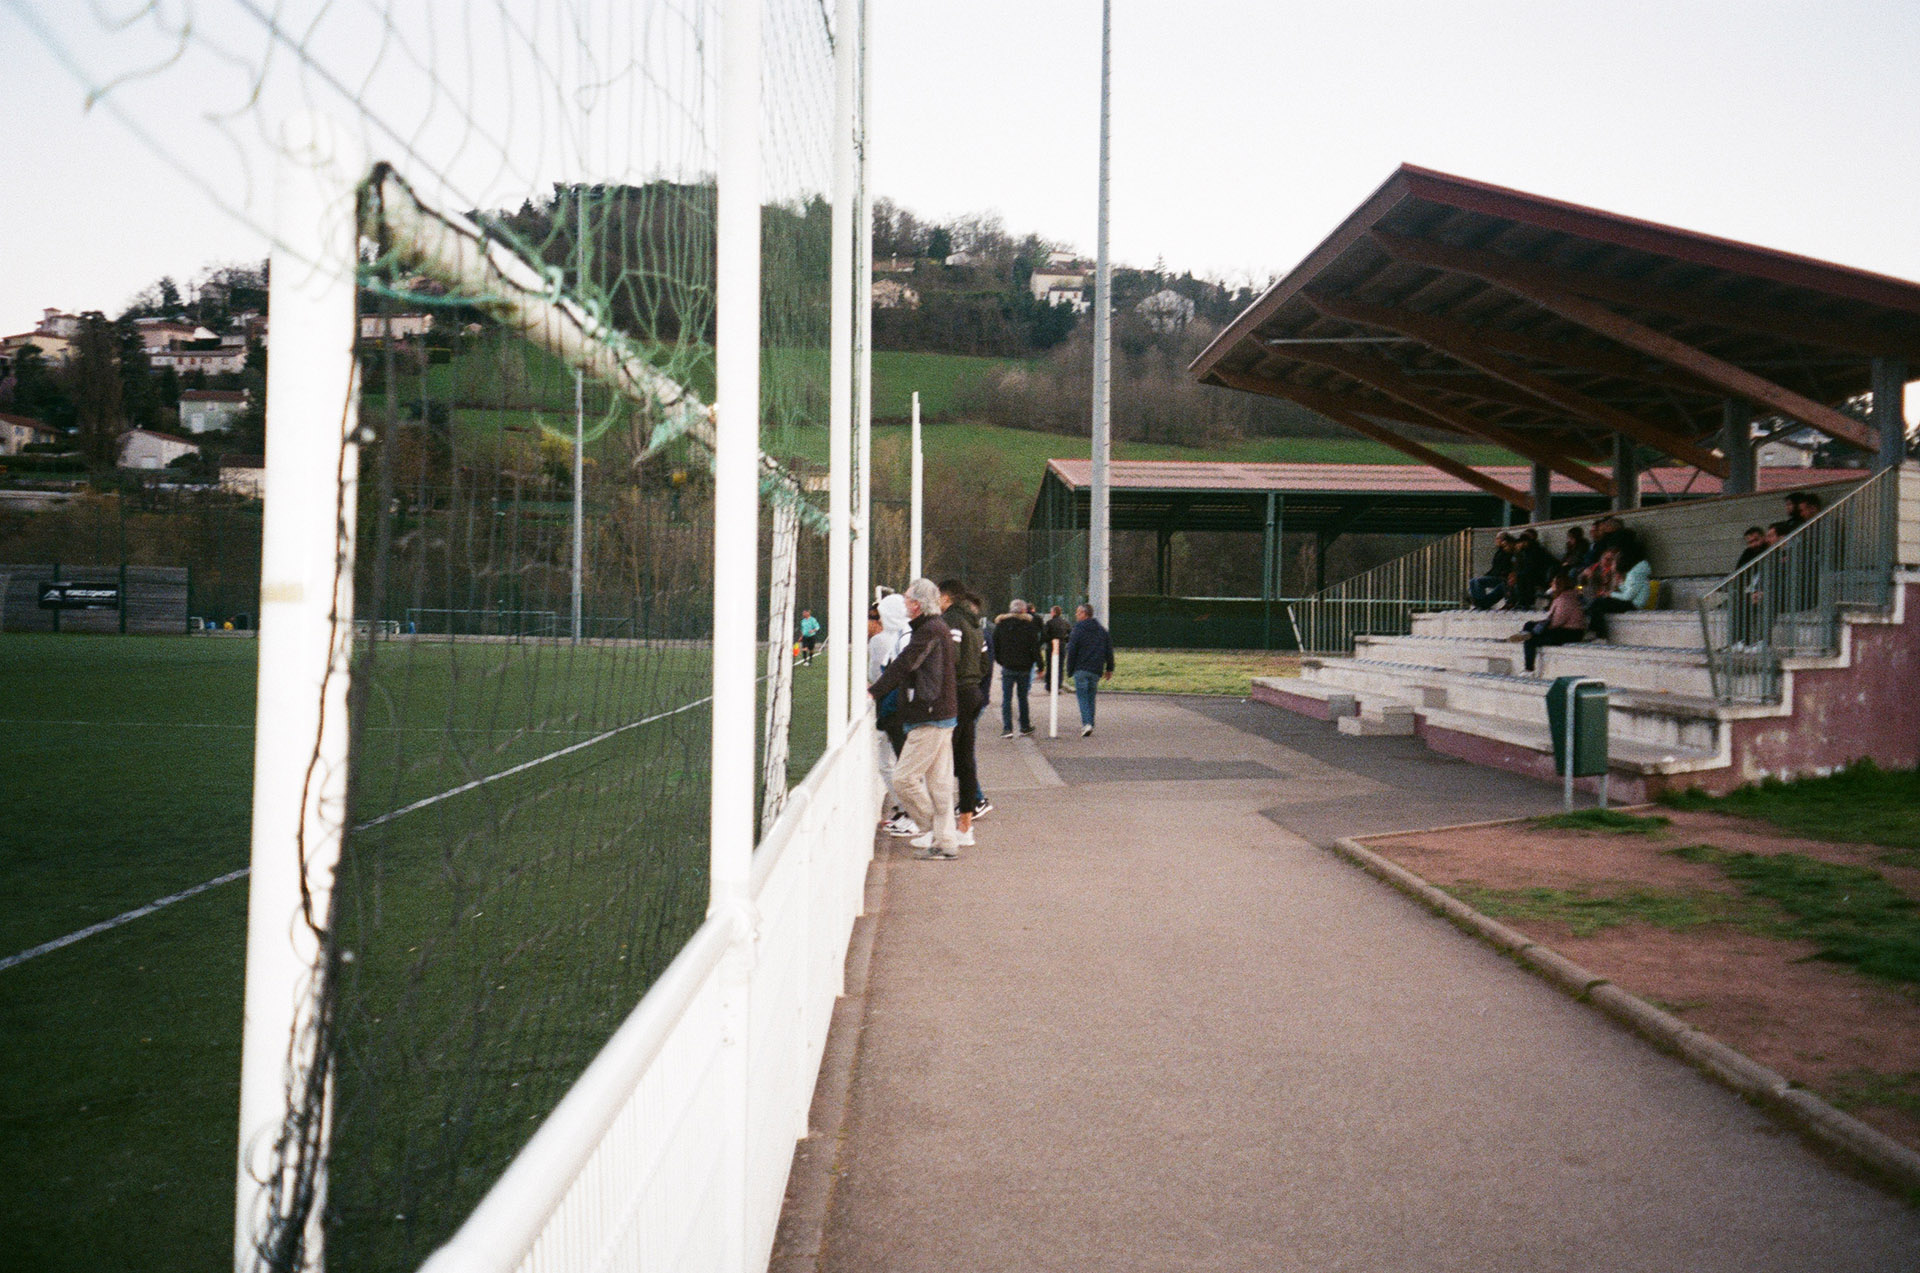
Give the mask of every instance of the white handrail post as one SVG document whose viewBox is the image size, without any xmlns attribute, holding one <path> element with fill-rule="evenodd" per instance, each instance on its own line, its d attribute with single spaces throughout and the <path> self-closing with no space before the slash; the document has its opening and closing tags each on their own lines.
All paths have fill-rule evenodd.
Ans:
<svg viewBox="0 0 1920 1273">
<path fill-rule="evenodd" d="M 1061 656 L 1061 644 L 1057 637 L 1051 641 L 1052 650 L 1049 666 L 1051 686 L 1049 712 L 1049 738 L 1058 738 L 1059 694 L 1061 678 L 1060 660 Z"/>
<path fill-rule="evenodd" d="M 865 644 L 854 639 L 854 631 L 865 632 L 864 622 L 856 629 L 851 620 L 855 612 L 851 587 L 850 511 L 851 505 L 852 424 L 854 415 L 853 350 L 855 292 L 854 241 L 857 211 L 855 207 L 855 48 L 847 34 L 855 27 L 855 0 L 837 0 L 835 10 L 835 58 L 834 192 L 830 270 L 828 595 L 825 610 L 828 645 L 827 740 L 830 747 L 839 740 L 848 724 L 848 705 L 857 653 Z"/>
<path fill-rule="evenodd" d="M 261 1267 L 262 1248 L 300 1243 L 301 1268 L 320 1268 L 328 1103 L 301 1112 L 322 1122 L 304 1133 L 320 1155 L 303 1183 L 285 1158 L 290 1093 L 298 1101 L 316 1079 L 330 1089 L 317 1031 L 331 895 L 346 817 L 349 666 L 352 648 L 354 540 L 358 462 L 355 292 L 358 242 L 357 189 L 366 169 L 354 140 L 323 116 L 303 115 L 287 122 L 277 177 L 276 240 L 272 249 L 270 294 L 275 355 L 269 364 L 266 466 L 258 651 L 257 718 L 272 725 L 256 735 L 236 1203 L 235 1268 L 243 1273 Z M 298 1235 L 281 1229 L 290 1219 L 302 1227 Z"/>
<path fill-rule="evenodd" d="M 920 578 L 923 571 L 924 492 L 924 467 L 920 401 L 919 391 L 913 391 L 911 403 L 911 467 L 909 553 L 909 580 Z"/>
<path fill-rule="evenodd" d="M 851 602 L 849 628 L 864 633 L 867 609 L 871 602 L 871 558 L 872 282 L 872 243 L 870 207 L 872 56 L 869 27 L 870 0 L 858 0 L 853 43 L 858 61 L 856 209 L 854 256 L 856 282 L 854 369 L 857 392 L 855 403 L 855 465 L 854 505 L 851 511 Z M 851 723 L 863 718 L 866 702 L 864 675 L 853 676 L 846 716 Z M 859 673 L 864 673 L 864 658 L 860 660 Z"/>
<path fill-rule="evenodd" d="M 761 10 L 759 0 L 729 0 L 722 13 L 717 213 L 714 562 L 709 915 L 732 917 L 732 937 L 723 969 L 724 1037 L 721 1063 L 726 1107 L 720 1198 L 725 1230 L 721 1267 L 727 1273 L 746 1273 L 749 1244 L 750 1099 L 749 1002 L 755 923 L 750 895 L 754 805 L 756 593 L 757 589 L 761 238 L 760 163 Z"/>
</svg>

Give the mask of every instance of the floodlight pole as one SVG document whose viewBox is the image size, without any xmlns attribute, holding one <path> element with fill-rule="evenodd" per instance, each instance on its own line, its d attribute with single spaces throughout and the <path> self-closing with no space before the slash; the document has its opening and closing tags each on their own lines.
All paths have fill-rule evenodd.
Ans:
<svg viewBox="0 0 1920 1273">
<path fill-rule="evenodd" d="M 855 402 L 855 460 L 853 496 L 850 512 L 851 566 L 851 608 L 847 617 L 850 645 L 850 692 L 846 709 L 848 722 L 861 720 L 866 712 L 864 641 L 854 641 L 852 633 L 864 634 L 871 593 L 871 532 L 872 308 L 871 135 L 869 124 L 872 103 L 873 53 L 869 30 L 870 0 L 857 0 L 854 39 L 857 60 L 858 90 L 856 98 L 856 219 L 854 223 L 855 309 L 854 383 L 857 387 Z"/>
<path fill-rule="evenodd" d="M 1101 84 L 1093 386 L 1092 398 L 1088 597 L 1098 618 L 1112 630 L 1113 618 L 1109 609 L 1111 574 L 1109 467 L 1111 459 L 1111 269 L 1109 250 L 1110 98 L 1111 62 L 1111 0 L 1102 0 Z"/>
<path fill-rule="evenodd" d="M 919 392 L 914 390 L 911 401 L 911 471 L 909 549 L 909 581 L 921 577 L 923 570 L 924 494 L 924 468 L 920 402 Z"/>
</svg>

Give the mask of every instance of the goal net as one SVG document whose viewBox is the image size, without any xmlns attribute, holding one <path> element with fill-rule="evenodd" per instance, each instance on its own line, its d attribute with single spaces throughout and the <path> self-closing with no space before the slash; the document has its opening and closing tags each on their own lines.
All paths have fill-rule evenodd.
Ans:
<svg viewBox="0 0 1920 1273">
<path fill-rule="evenodd" d="M 457 1229 L 708 913 L 716 644 L 716 427 L 719 271 L 732 251 L 722 209 L 723 20 L 729 4 L 760 12 L 759 276 L 759 558 L 752 611 L 757 658 L 754 816 L 767 826 L 827 742 L 826 670 L 794 667 L 796 610 L 829 616 L 821 482 L 832 396 L 836 13 L 820 0 L 547 0 L 454 6 L 370 0 L 183 0 L 142 6 L 17 6 L 26 22 L 110 111 L 222 209 L 272 241 L 260 759 L 303 812 L 297 853 L 279 882 L 296 890 L 299 999 L 277 1040 L 248 1035 L 249 1067 L 272 1050 L 279 1116 L 242 1146 L 240 1263 L 373 1270 L 415 1268 Z M 280 702 L 270 670 L 274 603 L 307 606 L 329 671 L 316 701 Z M 275 518 L 305 500 L 333 527 L 330 576 L 294 581 Z M 270 964 L 250 948 L 249 1031 Z M 256 799 L 255 938 L 262 895 L 260 797 Z M 325 182 L 274 181 L 288 164 Z"/>
</svg>

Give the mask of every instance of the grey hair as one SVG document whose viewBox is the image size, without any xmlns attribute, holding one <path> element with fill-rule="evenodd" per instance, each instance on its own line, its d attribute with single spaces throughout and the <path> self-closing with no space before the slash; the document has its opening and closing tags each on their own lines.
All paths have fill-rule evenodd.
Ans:
<svg viewBox="0 0 1920 1273">
<path fill-rule="evenodd" d="M 937 614 L 940 609 L 939 601 L 940 593 L 938 586 L 931 580 L 923 577 L 914 580 L 907 588 L 905 592 L 906 597 L 919 605 L 922 614 Z"/>
<path fill-rule="evenodd" d="M 1010 613 L 1019 614 L 1023 614 L 1028 612 L 1029 608 L 1028 604 L 1025 600 L 1017 598 L 1011 601 L 1009 609 Z"/>
</svg>

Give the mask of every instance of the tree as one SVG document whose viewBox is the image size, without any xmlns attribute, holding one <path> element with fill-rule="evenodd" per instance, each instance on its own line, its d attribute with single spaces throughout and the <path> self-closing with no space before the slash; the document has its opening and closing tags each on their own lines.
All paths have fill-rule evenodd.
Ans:
<svg viewBox="0 0 1920 1273">
<path fill-rule="evenodd" d="M 0 403 L 5 403 L 13 412 L 63 430 L 70 429 L 74 422 L 74 409 L 72 400 L 54 369 L 47 364 L 42 351 L 36 345 L 26 344 L 15 350 L 12 372 L 0 384 Z"/>
<path fill-rule="evenodd" d="M 929 236 L 926 251 L 926 255 L 936 260 L 943 260 L 954 252 L 952 236 L 945 226 L 935 226 Z"/>
<path fill-rule="evenodd" d="M 161 414 L 167 404 L 162 402 L 159 380 L 152 371 L 138 328 L 124 318 L 114 325 L 122 387 L 122 399 L 125 416 L 130 423 L 138 427 L 158 427 L 161 423 Z"/>
<path fill-rule="evenodd" d="M 73 402 L 82 451 L 96 464 L 108 468 L 116 462 L 119 437 L 124 430 L 124 389 L 119 354 L 119 329 L 96 310 L 81 315 L 66 375 L 68 391 Z"/>
</svg>

